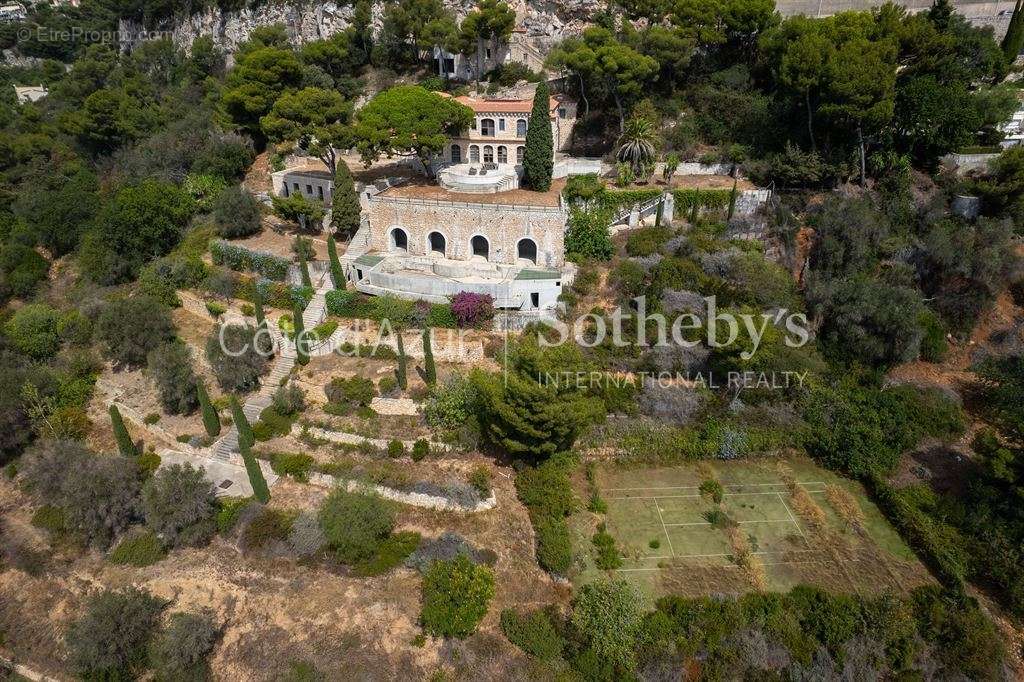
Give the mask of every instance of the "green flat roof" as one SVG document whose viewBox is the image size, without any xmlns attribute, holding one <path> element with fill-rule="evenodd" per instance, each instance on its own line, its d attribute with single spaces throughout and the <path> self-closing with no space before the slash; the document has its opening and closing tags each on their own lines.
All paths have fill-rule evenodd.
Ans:
<svg viewBox="0 0 1024 682">
<path fill-rule="evenodd" d="M 374 266 L 384 260 L 384 256 L 368 254 L 363 254 L 355 260 L 355 264 L 366 266 Z"/>
<path fill-rule="evenodd" d="M 523 269 L 516 275 L 515 280 L 519 281 L 532 280 L 539 280 L 560 279 L 562 275 L 561 271 L 547 270 L 543 270 Z"/>
</svg>

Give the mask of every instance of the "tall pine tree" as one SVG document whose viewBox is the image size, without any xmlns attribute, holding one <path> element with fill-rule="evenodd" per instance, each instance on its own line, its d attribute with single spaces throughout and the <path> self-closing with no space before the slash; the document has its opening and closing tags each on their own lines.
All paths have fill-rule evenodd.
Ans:
<svg viewBox="0 0 1024 682">
<path fill-rule="evenodd" d="M 535 191 L 546 191 L 550 189 L 553 170 L 553 139 L 550 121 L 550 93 L 546 82 L 542 81 L 538 85 L 534 96 L 533 105 L 526 136 L 523 166 L 523 182 L 526 187 Z"/>
<path fill-rule="evenodd" d="M 339 259 L 338 259 L 336 242 L 333 235 L 329 235 L 327 239 L 328 254 L 330 267 L 330 273 L 333 285 L 335 289 L 344 288 L 344 279 Z"/>
<path fill-rule="evenodd" d="M 244 444 L 250 448 L 255 442 L 255 438 L 250 425 L 236 396 L 231 394 L 230 403 L 233 419 L 238 435 L 238 442 L 240 447 Z"/>
<path fill-rule="evenodd" d="M 211 401 L 204 384 L 201 379 L 197 379 L 196 384 L 196 389 L 201 409 L 202 417 L 205 429 L 210 437 L 214 438 L 218 436 L 220 432 L 220 420 L 218 414 Z"/>
<path fill-rule="evenodd" d="M 428 327 L 423 330 L 423 340 L 422 340 L 424 356 L 424 379 L 428 386 L 434 386 L 436 383 L 436 367 L 432 351 L 431 334 L 431 329 Z"/>
<path fill-rule="evenodd" d="M 119 410 L 115 404 L 111 403 L 109 410 L 114 436 L 119 450 L 122 455 L 130 457 L 137 456 L 138 451 L 125 426 Z"/>
<path fill-rule="evenodd" d="M 332 201 L 332 211 L 331 224 L 335 234 L 349 240 L 360 227 L 361 209 L 351 172 L 344 161 L 339 160 L 335 174 Z"/>
</svg>

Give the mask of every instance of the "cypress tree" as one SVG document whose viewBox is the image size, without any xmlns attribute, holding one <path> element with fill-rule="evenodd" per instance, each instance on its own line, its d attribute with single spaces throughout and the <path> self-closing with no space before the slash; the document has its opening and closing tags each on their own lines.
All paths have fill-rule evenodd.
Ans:
<svg viewBox="0 0 1024 682">
<path fill-rule="evenodd" d="M 407 389 L 407 359 L 405 354 L 403 341 L 401 331 L 396 329 L 398 357 L 398 366 L 396 370 L 396 377 L 399 386 L 403 391 Z"/>
<path fill-rule="evenodd" d="M 332 200 L 332 210 L 331 225 L 337 235 L 350 237 L 360 228 L 361 209 L 358 197 L 350 170 L 344 161 L 338 160 L 335 173 Z"/>
<path fill-rule="evenodd" d="M 304 250 L 299 252 L 299 262 L 301 278 L 303 286 L 312 288 L 312 283 L 307 261 Z"/>
<path fill-rule="evenodd" d="M 551 185 L 553 169 L 553 139 L 550 121 L 550 93 L 546 82 L 541 81 L 536 89 L 526 137 L 523 165 L 523 180 L 526 187 L 535 191 L 547 191 Z"/>
<path fill-rule="evenodd" d="M 336 242 L 333 235 L 328 235 L 327 242 L 331 280 L 335 289 L 344 288 L 344 279 L 340 263 L 338 258 L 337 251 Z"/>
<path fill-rule="evenodd" d="M 296 349 L 296 362 L 301 365 L 307 364 L 309 360 L 306 343 L 303 316 L 303 311 L 299 303 L 295 303 L 293 310 L 294 334 L 294 341 Z"/>
<path fill-rule="evenodd" d="M 261 469 L 255 457 L 251 451 L 251 445 L 240 443 L 240 451 L 245 467 L 255 498 L 260 502 L 264 504 L 268 503 L 270 499 L 270 491 Z"/>
<path fill-rule="evenodd" d="M 238 433 L 238 440 L 240 448 L 244 445 L 249 447 L 256 442 L 250 425 L 236 396 L 231 395 L 231 409 L 235 426 Z"/>
<path fill-rule="evenodd" d="M 254 287 L 254 294 L 253 298 L 254 308 L 254 312 L 258 327 L 261 327 L 265 325 L 265 316 L 263 308 L 263 298 L 257 283 Z"/>
<path fill-rule="evenodd" d="M 196 389 L 201 409 L 202 417 L 205 429 L 211 438 L 219 436 L 220 430 L 220 420 L 217 412 L 212 403 L 201 379 L 197 379 L 196 384 Z"/>
<path fill-rule="evenodd" d="M 431 329 L 428 327 L 423 330 L 423 342 L 425 376 L 425 380 L 428 386 L 434 386 L 436 383 L 436 367 L 432 351 L 431 336 Z"/>
<path fill-rule="evenodd" d="M 1024 46 L 1024 14 L 1022 14 L 1022 0 L 1017 0 L 1014 10 L 1009 23 L 1007 31 L 1001 44 L 1001 47 L 1008 65 L 1012 66 Z"/>
<path fill-rule="evenodd" d="M 732 189 L 730 193 L 730 197 L 727 216 L 727 221 L 731 221 L 733 217 L 734 213 L 737 196 L 737 181 L 738 180 L 734 179 L 734 183 Z"/>
<path fill-rule="evenodd" d="M 137 456 L 138 452 L 124 424 L 122 417 L 116 404 L 112 403 L 109 407 L 109 413 L 111 420 L 115 439 L 119 450 L 122 455 L 129 457 Z"/>
</svg>

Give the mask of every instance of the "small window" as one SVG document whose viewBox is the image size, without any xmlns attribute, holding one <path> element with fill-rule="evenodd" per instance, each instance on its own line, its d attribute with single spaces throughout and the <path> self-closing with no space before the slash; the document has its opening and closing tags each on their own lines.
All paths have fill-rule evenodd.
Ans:
<svg viewBox="0 0 1024 682">
<path fill-rule="evenodd" d="M 294 191 L 301 191 L 299 183 L 295 182 L 294 184 L 293 182 L 293 187 Z"/>
<path fill-rule="evenodd" d="M 563 119 L 566 118 L 567 114 L 567 110 L 563 107 L 564 108 L 559 108 L 558 111 L 559 118 Z"/>
<path fill-rule="evenodd" d="M 499 119 L 498 123 L 499 125 L 499 130 L 501 131 L 505 131 L 506 127 L 506 123 L 505 119 Z"/>
<path fill-rule="evenodd" d="M 525 137 L 527 130 L 527 121 L 524 119 L 519 119 L 516 123 L 516 133 L 518 137 Z"/>
<path fill-rule="evenodd" d="M 317 189 L 318 197 L 320 201 L 324 201 L 324 194 L 323 187 L 318 185 Z"/>
<path fill-rule="evenodd" d="M 311 196 L 313 193 L 312 186 L 308 184 L 304 187 L 306 187 L 306 194 Z"/>
<path fill-rule="evenodd" d="M 533 308 L 539 308 L 539 292 L 534 292 L 530 294 L 531 298 L 531 303 Z"/>
<path fill-rule="evenodd" d="M 507 147 L 503 146 L 499 146 L 497 149 L 497 162 L 503 164 L 508 163 L 508 156 Z"/>
<path fill-rule="evenodd" d="M 285 182 L 283 185 L 283 195 L 285 198 L 289 197 L 289 191 L 288 184 Z"/>
<path fill-rule="evenodd" d="M 491 58 L 492 54 L 491 50 L 492 49 L 488 48 L 486 50 L 486 58 L 489 59 Z"/>
</svg>

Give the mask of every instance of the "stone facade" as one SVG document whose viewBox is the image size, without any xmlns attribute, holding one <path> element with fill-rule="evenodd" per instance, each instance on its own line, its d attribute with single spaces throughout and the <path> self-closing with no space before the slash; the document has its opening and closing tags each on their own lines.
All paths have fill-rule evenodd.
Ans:
<svg viewBox="0 0 1024 682">
<path fill-rule="evenodd" d="M 530 123 L 533 102 L 532 97 L 516 100 L 476 98 L 463 96 L 454 99 L 474 110 L 474 120 L 470 128 L 458 136 L 452 138 L 443 153 L 443 161 L 448 164 L 471 163 L 490 163 L 520 165 L 525 151 L 525 142 Z M 576 121 L 577 112 L 576 103 L 566 99 L 553 97 L 550 101 L 550 119 L 554 151 L 564 150 L 570 142 L 572 129 Z"/>
<path fill-rule="evenodd" d="M 275 195 L 285 197 L 298 193 L 309 199 L 317 200 L 328 206 L 331 204 L 333 189 L 333 179 L 331 175 L 321 163 L 319 168 L 308 166 L 299 167 L 275 172 L 271 174 L 273 190 Z"/>
<path fill-rule="evenodd" d="M 454 260 L 477 260 L 506 265 L 533 265 L 559 269 L 564 263 L 564 231 L 568 213 L 561 208 L 554 207 L 425 200 L 390 196 L 383 194 L 369 199 L 370 250 L 382 253 L 398 252 L 418 256 L 434 255 Z M 535 246 L 535 264 L 520 256 L 530 251 L 528 241 Z"/>
</svg>

